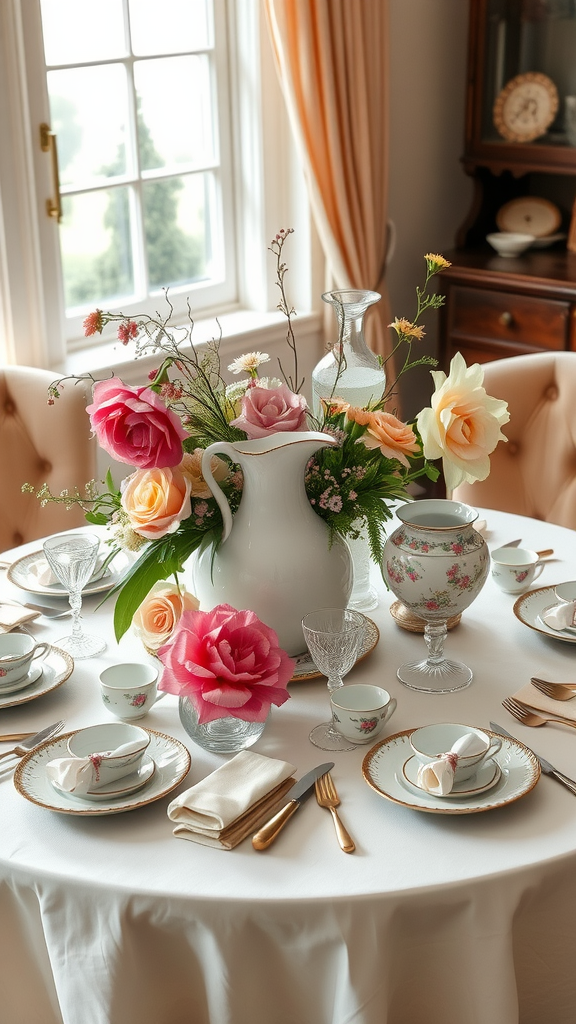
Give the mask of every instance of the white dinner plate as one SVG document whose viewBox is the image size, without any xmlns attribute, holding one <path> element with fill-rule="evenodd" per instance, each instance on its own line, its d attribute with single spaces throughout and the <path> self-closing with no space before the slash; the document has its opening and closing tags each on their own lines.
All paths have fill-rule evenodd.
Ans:
<svg viewBox="0 0 576 1024">
<path fill-rule="evenodd" d="M 74 668 L 73 658 L 66 652 L 55 646 L 51 646 L 40 666 L 41 670 L 33 681 L 28 683 L 25 688 L 13 693 L 7 694 L 0 693 L 0 709 L 16 706 L 33 700 L 57 688 L 69 678 Z"/>
<path fill-rule="evenodd" d="M 365 756 L 362 766 L 362 771 L 365 781 L 380 795 L 394 802 L 413 809 L 429 813 L 457 815 L 477 813 L 504 806 L 517 800 L 531 791 L 538 781 L 541 772 L 540 765 L 534 754 L 519 741 L 496 734 L 486 729 L 482 730 L 489 736 L 498 736 L 502 741 L 501 750 L 493 756 L 501 771 L 501 777 L 492 788 L 472 796 L 463 795 L 457 801 L 448 797 L 434 796 L 416 788 L 404 776 L 403 767 L 412 754 L 410 739 L 413 729 L 409 729 L 391 736 L 379 742 Z"/>
<path fill-rule="evenodd" d="M 451 791 L 445 795 L 445 799 L 459 799 L 477 795 L 494 787 L 500 779 L 502 774 L 500 766 L 494 759 L 491 758 L 484 762 L 474 776 L 460 782 L 455 782 Z M 402 769 L 405 780 L 419 792 L 426 792 L 418 783 L 417 779 L 420 763 L 416 757 L 412 756 L 404 764 Z M 435 800 L 439 798 L 435 796 Z"/>
<path fill-rule="evenodd" d="M 141 789 L 154 777 L 156 767 L 154 760 L 147 755 L 144 755 L 141 765 L 136 771 L 117 781 L 87 792 L 81 796 L 74 797 L 75 800 L 105 802 L 115 801 L 120 797 L 124 798 Z M 55 789 L 69 800 L 72 795 L 62 788 L 53 778 L 50 782 Z"/>
<path fill-rule="evenodd" d="M 296 657 L 296 664 L 293 675 L 290 682 L 304 681 L 323 677 L 324 674 L 318 670 L 309 652 L 307 652 Z M 367 626 L 361 649 L 356 659 L 355 664 L 362 660 L 373 651 L 379 640 L 380 632 L 375 622 L 367 617 Z"/>
<path fill-rule="evenodd" d="M 146 753 L 155 762 L 156 770 L 148 784 L 137 792 L 103 801 L 88 802 L 83 798 L 59 792 L 51 783 L 45 771 L 46 764 L 55 758 L 69 756 L 67 742 L 76 730 L 47 741 L 23 757 L 14 773 L 14 784 L 18 792 L 32 803 L 63 814 L 86 816 L 108 815 L 136 809 L 160 799 L 176 788 L 188 774 L 191 762 L 190 753 L 182 743 L 169 735 L 146 729 L 150 736 L 150 742 Z"/>
<path fill-rule="evenodd" d="M 559 603 L 555 593 L 555 586 L 549 586 L 529 591 L 517 599 L 513 607 L 516 617 L 528 627 L 544 635 L 566 643 L 576 644 L 576 634 L 563 630 L 556 630 L 546 624 L 540 616 L 552 605 Z"/>
<path fill-rule="evenodd" d="M 47 586 L 40 584 L 36 576 L 32 570 L 41 562 L 45 562 L 44 553 L 40 550 L 24 556 L 14 561 L 7 569 L 7 579 L 18 588 L 35 595 L 49 595 L 55 598 L 67 598 L 67 592 L 61 584 L 57 583 Z M 123 552 L 119 552 L 114 558 L 103 576 L 98 576 L 86 584 L 82 591 L 83 595 L 89 595 L 104 592 L 111 589 L 119 582 L 129 563 L 127 555 Z"/>
</svg>

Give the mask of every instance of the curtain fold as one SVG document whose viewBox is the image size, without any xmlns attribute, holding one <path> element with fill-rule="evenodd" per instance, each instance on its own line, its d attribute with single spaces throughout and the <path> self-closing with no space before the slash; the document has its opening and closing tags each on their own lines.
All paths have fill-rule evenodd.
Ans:
<svg viewBox="0 0 576 1024">
<path fill-rule="evenodd" d="M 333 288 L 367 288 L 380 292 L 383 297 L 367 317 L 366 330 L 368 343 L 378 353 L 387 357 L 393 344 L 387 327 L 390 317 L 385 278 L 388 237 L 387 212 L 388 166 L 387 152 L 388 26 L 388 0 L 264 0 L 271 40 L 291 125 L 305 168 L 314 219 L 327 260 Z"/>
</svg>

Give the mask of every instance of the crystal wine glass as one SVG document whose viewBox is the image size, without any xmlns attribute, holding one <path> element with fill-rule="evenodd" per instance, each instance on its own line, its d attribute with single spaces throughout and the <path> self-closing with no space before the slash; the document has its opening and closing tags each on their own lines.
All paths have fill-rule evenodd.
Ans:
<svg viewBox="0 0 576 1024">
<path fill-rule="evenodd" d="M 54 536 L 48 539 L 43 543 L 44 554 L 53 573 L 69 594 L 69 601 L 73 615 L 72 633 L 57 641 L 57 645 L 68 652 L 75 659 L 89 658 L 101 653 L 106 647 L 106 642 L 100 637 L 84 633 L 80 623 L 80 614 L 82 603 L 82 590 L 94 572 L 99 548 L 99 539 L 92 534 L 74 533 Z"/>
<path fill-rule="evenodd" d="M 330 693 L 343 685 L 343 678 L 356 662 L 364 638 L 367 618 L 361 613 L 348 609 L 320 609 L 306 615 L 302 621 L 304 636 L 310 653 L 317 668 L 327 676 L 328 689 Z M 324 750 L 354 750 L 356 745 L 351 743 L 334 728 L 333 720 L 316 726 L 311 732 L 309 738 L 314 745 Z"/>
</svg>

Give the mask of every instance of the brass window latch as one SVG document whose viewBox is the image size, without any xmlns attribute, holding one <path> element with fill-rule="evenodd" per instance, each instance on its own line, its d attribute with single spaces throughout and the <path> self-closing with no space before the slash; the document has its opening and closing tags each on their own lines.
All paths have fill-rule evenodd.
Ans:
<svg viewBox="0 0 576 1024">
<path fill-rule="evenodd" d="M 62 207 L 60 193 L 59 170 L 56 133 L 52 132 L 48 124 L 42 123 L 40 126 L 40 141 L 42 152 L 50 152 L 51 158 L 52 174 L 55 198 L 46 200 L 46 208 L 48 216 L 55 219 L 60 223 L 62 216 Z"/>
</svg>

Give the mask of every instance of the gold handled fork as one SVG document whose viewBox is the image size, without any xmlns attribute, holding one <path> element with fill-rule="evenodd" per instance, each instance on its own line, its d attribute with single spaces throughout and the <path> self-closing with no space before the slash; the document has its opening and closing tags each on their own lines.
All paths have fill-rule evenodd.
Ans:
<svg viewBox="0 0 576 1024">
<path fill-rule="evenodd" d="M 546 724 L 549 722 L 553 723 L 564 724 L 576 729 L 576 722 L 560 716 L 551 716 L 541 712 L 526 705 L 514 698 L 506 698 L 502 703 L 503 707 L 515 718 L 522 724 L 531 727 L 538 727 Z"/>
<path fill-rule="evenodd" d="M 562 683 L 558 683 L 545 680 L 532 676 L 531 681 L 535 688 L 544 694 L 555 700 L 564 701 L 573 699 L 576 695 L 576 684 Z"/>
<path fill-rule="evenodd" d="M 342 850 L 347 853 L 352 853 L 355 849 L 355 844 L 339 818 L 336 807 L 340 805 L 340 801 L 333 781 L 329 772 L 319 778 L 315 783 L 315 788 L 317 803 L 322 807 L 329 809 L 332 815 L 339 844 Z"/>
</svg>

